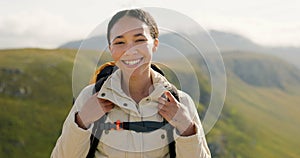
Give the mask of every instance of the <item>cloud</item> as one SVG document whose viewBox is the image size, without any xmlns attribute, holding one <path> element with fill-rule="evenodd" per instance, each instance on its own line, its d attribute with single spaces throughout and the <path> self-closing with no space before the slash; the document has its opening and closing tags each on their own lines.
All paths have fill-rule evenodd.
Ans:
<svg viewBox="0 0 300 158">
<path fill-rule="evenodd" d="M 198 18 L 199 23 L 201 23 L 205 28 L 209 29 L 213 29 L 217 30 L 224 31 L 234 32 L 244 36 L 259 44 L 269 46 L 300 46 L 300 22 L 295 19 L 287 21 L 266 19 L 265 17 L 251 16 L 245 17 L 247 16 L 235 16 L 215 14 L 210 14 L 209 17 L 204 17 Z"/>
<path fill-rule="evenodd" d="M 127 0 L 106 1 L 105 4 L 101 1 L 93 0 L 88 3 L 81 1 L 69 1 L 71 0 L 61 1 L 55 0 L 42 2 L 32 1 L 21 1 L 17 4 L 6 1 L 0 2 L 4 6 L 0 11 L 0 48 L 31 47 L 54 48 L 62 44 L 71 40 L 83 39 L 93 30 L 95 26 L 101 22 L 114 12 L 119 9 L 132 6 L 156 6 L 161 7 L 166 6 L 170 9 L 174 9 L 191 17 L 207 29 L 214 29 L 222 31 L 226 31 L 235 32 L 249 38 L 258 44 L 277 46 L 300 46 L 300 21 L 298 20 L 299 10 L 297 7 L 299 3 L 297 0 L 290 0 L 284 1 L 276 0 L 252 1 L 242 2 L 237 0 L 219 1 L 196 1 L 188 0 L 184 1 L 174 0 L 171 4 L 168 0 L 157 1 L 141 2 L 137 0 Z M 66 10 L 66 5 L 70 8 Z"/>
<path fill-rule="evenodd" d="M 35 47 L 50 48 L 54 48 L 63 43 L 67 41 L 81 38 L 85 35 L 84 28 L 73 24 L 69 23 L 61 16 L 57 15 L 41 10 L 35 10 L 37 11 L 24 12 L 20 12 L 12 15 L 2 16 L 0 14 L 0 48 L 26 47 Z"/>
</svg>

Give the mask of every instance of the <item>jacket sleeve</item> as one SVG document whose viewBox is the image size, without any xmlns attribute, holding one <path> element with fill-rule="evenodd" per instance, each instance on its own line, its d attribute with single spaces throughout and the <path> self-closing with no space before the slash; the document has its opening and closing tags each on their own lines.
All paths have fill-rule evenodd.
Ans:
<svg viewBox="0 0 300 158">
<path fill-rule="evenodd" d="M 83 89 L 81 93 L 79 95 L 74 104 L 63 125 L 62 132 L 56 143 L 56 144 L 51 154 L 51 158 L 68 158 L 66 157 L 79 158 L 86 157 L 87 154 L 90 146 L 90 138 L 92 126 L 89 129 L 85 130 L 80 128 L 75 122 L 75 113 L 79 111 L 88 98 L 92 95 L 93 85 L 90 85 Z"/>
<path fill-rule="evenodd" d="M 179 158 L 185 158 L 189 157 L 194 158 L 211 158 L 211 154 L 206 141 L 204 132 L 201 124 L 200 119 L 193 101 L 189 95 L 181 91 L 179 93 L 181 103 L 188 107 L 190 115 L 191 115 L 196 125 L 196 134 L 191 136 L 181 136 L 176 133 L 178 132 L 174 132 L 175 139 L 176 145 L 176 157 Z"/>
</svg>

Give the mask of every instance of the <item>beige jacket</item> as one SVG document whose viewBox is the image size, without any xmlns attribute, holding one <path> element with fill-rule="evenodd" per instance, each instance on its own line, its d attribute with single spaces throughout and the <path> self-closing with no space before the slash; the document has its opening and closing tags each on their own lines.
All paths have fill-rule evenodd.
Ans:
<svg viewBox="0 0 300 158">
<path fill-rule="evenodd" d="M 138 104 L 125 94 L 121 88 L 121 70 L 114 72 L 103 85 L 98 95 L 101 98 L 109 100 L 117 105 L 108 115 L 107 122 L 114 122 L 118 120 L 126 122 L 143 121 L 163 121 L 162 116 L 158 114 L 158 99 L 171 85 L 165 78 L 165 77 L 156 72 L 152 71 L 152 80 L 154 84 L 154 91 L 147 97 L 141 100 Z M 129 157 L 140 158 L 169 158 L 166 130 L 160 129 L 155 131 L 147 133 L 138 133 L 134 131 L 124 130 L 111 130 L 108 132 L 103 132 L 95 156 L 98 158 L 125 158 Z M 57 141 L 56 145 L 52 152 L 51 157 L 54 158 L 85 158 L 88 152 L 90 145 L 90 137 L 93 126 L 92 126 L 87 130 L 80 129 L 75 122 L 75 113 L 79 111 L 86 101 L 92 94 L 94 85 L 90 85 L 82 90 L 64 123 L 61 135 Z M 176 144 L 176 150 L 177 158 L 211 158 L 209 149 L 207 145 L 204 132 L 194 104 L 190 96 L 179 90 L 179 98 L 181 103 L 188 107 L 190 115 L 191 115 L 196 123 L 197 130 L 197 134 L 185 137 L 178 135 L 174 129 L 174 133 Z"/>
</svg>

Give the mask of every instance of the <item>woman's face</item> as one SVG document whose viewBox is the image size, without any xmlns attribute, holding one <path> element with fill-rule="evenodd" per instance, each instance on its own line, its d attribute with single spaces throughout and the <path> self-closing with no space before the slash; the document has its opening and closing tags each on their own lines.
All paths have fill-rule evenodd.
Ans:
<svg viewBox="0 0 300 158">
<path fill-rule="evenodd" d="M 130 73 L 136 73 L 140 72 L 141 73 L 146 70 L 149 70 L 153 52 L 156 51 L 158 44 L 158 39 L 153 39 L 150 34 L 150 30 L 148 26 L 143 22 L 137 19 L 132 17 L 124 16 L 112 27 L 110 37 L 111 41 L 110 49 L 112 56 L 112 58 L 116 61 L 116 65 L 123 71 L 121 72 Z"/>
</svg>

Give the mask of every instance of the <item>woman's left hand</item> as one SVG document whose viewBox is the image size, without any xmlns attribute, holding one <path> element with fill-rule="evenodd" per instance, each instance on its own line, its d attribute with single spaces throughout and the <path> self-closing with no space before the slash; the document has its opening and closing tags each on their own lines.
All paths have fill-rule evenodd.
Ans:
<svg viewBox="0 0 300 158">
<path fill-rule="evenodd" d="M 161 97 L 158 100 L 159 104 L 158 105 L 159 111 L 158 111 L 160 115 L 166 119 L 169 123 L 177 129 L 182 136 L 188 136 L 192 135 L 196 133 L 196 128 L 194 123 L 192 119 L 186 106 L 185 106 L 176 100 L 176 98 L 168 91 L 167 91 L 164 93 L 167 98 Z"/>
</svg>

